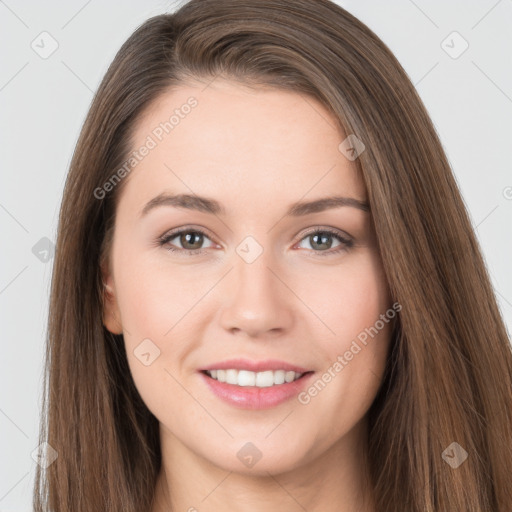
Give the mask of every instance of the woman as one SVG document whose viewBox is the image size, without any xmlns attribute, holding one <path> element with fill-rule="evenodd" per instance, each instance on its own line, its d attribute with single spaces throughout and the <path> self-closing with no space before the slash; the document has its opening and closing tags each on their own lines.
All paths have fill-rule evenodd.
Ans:
<svg viewBox="0 0 512 512">
<path fill-rule="evenodd" d="M 34 501 L 36 510 L 140 511 L 187 510 L 486 511 L 505 512 L 512 501 L 512 357 L 510 344 L 468 216 L 436 132 L 421 101 L 400 64 L 377 36 L 342 8 L 326 0 L 191 0 L 175 13 L 150 18 L 124 43 L 98 90 L 76 147 L 62 201 L 51 294 L 48 348 L 48 385 L 41 436 L 59 455 L 37 476 Z"/>
</svg>

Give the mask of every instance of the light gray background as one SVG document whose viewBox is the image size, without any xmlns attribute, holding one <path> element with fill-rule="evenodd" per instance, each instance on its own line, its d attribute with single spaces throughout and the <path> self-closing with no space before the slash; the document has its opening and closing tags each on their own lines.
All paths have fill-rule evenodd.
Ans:
<svg viewBox="0 0 512 512">
<path fill-rule="evenodd" d="M 1 66 L 0 73 L 1 137 L 2 143 L 1 160 L 0 217 L 3 245 L 0 275 L 0 310 L 2 316 L 0 422 L 0 511 L 31 511 L 31 497 L 35 464 L 30 455 L 38 444 L 39 404 L 41 393 L 42 363 L 52 259 L 45 263 L 33 254 L 32 248 L 44 236 L 55 242 L 56 224 L 64 181 L 78 135 L 95 90 L 119 47 L 138 25 L 151 16 L 175 10 L 177 3 L 158 1 L 88 1 L 48 2 L 0 0 Z M 386 2 L 345 0 L 338 2 L 376 32 L 393 51 L 415 84 L 430 113 L 451 163 L 481 244 L 508 330 L 512 333 L 512 274 L 509 267 L 511 261 L 512 181 L 511 161 L 512 119 L 512 0 L 451 1 L 395 0 Z M 446 53 L 440 43 L 456 30 L 470 45 L 456 60 Z M 46 30 L 58 43 L 58 49 L 46 59 L 41 58 L 30 46 Z M 451 35 L 446 42 L 455 52 L 462 47 Z"/>
</svg>

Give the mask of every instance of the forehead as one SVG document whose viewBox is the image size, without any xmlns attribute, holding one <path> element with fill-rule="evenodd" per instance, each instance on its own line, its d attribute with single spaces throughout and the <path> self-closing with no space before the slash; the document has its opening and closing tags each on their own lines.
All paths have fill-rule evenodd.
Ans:
<svg viewBox="0 0 512 512">
<path fill-rule="evenodd" d="M 135 126 L 132 149 L 140 154 L 129 175 L 120 201 L 130 205 L 131 209 L 140 207 L 155 196 L 163 192 L 198 194 L 217 198 L 235 213 L 252 211 L 256 214 L 266 207 L 276 203 L 285 206 L 302 198 L 339 194 L 365 200 L 366 194 L 365 187 L 354 163 L 347 159 L 338 148 L 346 136 L 339 128 L 335 119 L 323 105 L 311 97 L 294 92 L 268 88 L 249 88 L 230 81 L 217 79 L 211 84 L 183 84 L 164 93 L 148 108 Z M 142 147 L 150 148 L 140 157 Z"/>
</svg>

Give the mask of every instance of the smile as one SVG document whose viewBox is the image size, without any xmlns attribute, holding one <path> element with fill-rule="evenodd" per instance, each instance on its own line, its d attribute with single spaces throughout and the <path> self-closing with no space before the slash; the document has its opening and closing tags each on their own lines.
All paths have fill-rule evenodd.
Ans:
<svg viewBox="0 0 512 512">
<path fill-rule="evenodd" d="M 212 370 L 206 370 L 206 374 L 212 378 L 220 382 L 243 387 L 254 386 L 260 388 L 265 388 L 292 382 L 297 380 L 305 374 L 292 371 L 278 370 L 272 371 L 272 370 L 256 372 L 246 370 L 228 369 L 214 369 Z"/>
<path fill-rule="evenodd" d="M 307 386 L 315 372 L 311 371 L 300 373 L 289 370 L 268 370 L 257 372 L 248 370 L 226 369 L 201 370 L 199 373 L 207 387 L 218 399 L 236 408 L 253 410 L 270 409 L 290 400 L 297 396 Z"/>
</svg>

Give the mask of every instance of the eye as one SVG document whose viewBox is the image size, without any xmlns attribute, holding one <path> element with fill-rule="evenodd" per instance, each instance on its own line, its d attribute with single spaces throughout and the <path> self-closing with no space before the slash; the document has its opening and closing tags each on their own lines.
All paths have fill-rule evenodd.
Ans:
<svg viewBox="0 0 512 512">
<path fill-rule="evenodd" d="M 197 255 L 206 252 L 199 246 L 203 245 L 204 239 L 209 239 L 204 231 L 197 229 L 186 228 L 165 234 L 158 242 L 160 246 L 168 245 L 167 249 L 172 252 L 189 254 L 190 255 Z M 178 242 L 182 247 L 177 248 L 170 244 L 171 240 L 173 240 L 178 238 Z"/>
<path fill-rule="evenodd" d="M 302 238 L 301 242 L 305 240 L 309 242 L 316 256 L 324 256 L 337 254 L 350 248 L 353 247 L 354 243 L 351 239 L 343 235 L 339 231 L 328 228 L 318 229 L 317 227 L 314 231 L 310 231 L 306 236 Z M 340 242 L 339 247 L 335 250 L 329 250 L 332 246 L 332 238 L 336 239 Z M 314 250 L 314 247 L 322 249 L 320 250 Z"/>
<path fill-rule="evenodd" d="M 201 247 L 205 239 L 212 241 L 202 229 L 183 228 L 166 234 L 158 239 L 158 246 L 166 246 L 167 250 L 174 252 L 180 255 L 199 255 L 205 253 L 205 248 Z M 309 242 L 315 255 L 321 256 L 334 255 L 351 248 L 354 244 L 352 240 L 338 231 L 330 228 L 316 228 L 301 239 L 301 242 L 305 240 Z M 339 241 L 339 247 L 335 250 L 329 250 L 332 246 L 332 237 Z M 170 242 L 176 238 L 181 247 L 177 247 Z M 315 247 L 321 249 L 315 251 Z"/>
</svg>

